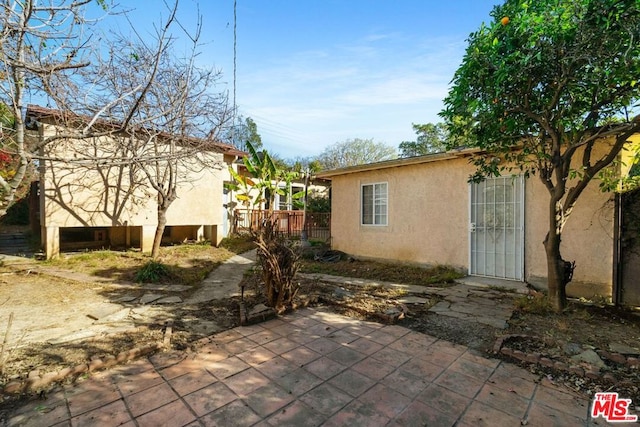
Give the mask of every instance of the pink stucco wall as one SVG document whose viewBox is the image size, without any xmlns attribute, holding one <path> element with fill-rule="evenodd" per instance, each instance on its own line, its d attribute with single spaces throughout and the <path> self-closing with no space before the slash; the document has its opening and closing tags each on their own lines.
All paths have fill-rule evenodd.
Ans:
<svg viewBox="0 0 640 427">
<path fill-rule="evenodd" d="M 469 205 L 470 187 L 467 181 L 474 168 L 464 157 L 413 164 L 405 164 L 332 176 L 332 247 L 357 257 L 390 260 L 431 265 L 444 264 L 467 270 L 469 266 Z M 592 182 L 582 195 L 565 228 L 562 245 L 563 258 L 577 262 L 573 282 L 594 287 L 594 293 L 610 295 L 612 280 L 613 242 L 613 204 L 611 195 L 600 192 L 597 182 Z M 540 286 L 544 286 L 547 272 L 546 259 L 542 242 L 548 229 L 548 192 L 536 176 L 525 181 L 525 214 L 524 279 Z M 360 190 L 362 184 L 388 182 L 388 224 L 384 226 L 364 226 L 360 224 Z"/>
</svg>

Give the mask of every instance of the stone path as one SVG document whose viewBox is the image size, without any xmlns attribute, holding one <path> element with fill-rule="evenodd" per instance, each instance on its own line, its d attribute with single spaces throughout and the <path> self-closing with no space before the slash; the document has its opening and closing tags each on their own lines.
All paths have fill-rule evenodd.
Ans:
<svg viewBox="0 0 640 427">
<path fill-rule="evenodd" d="M 589 417 L 589 401 L 544 379 L 540 381 L 526 370 L 502 361 L 484 357 L 469 349 L 398 326 L 390 326 L 354 319 L 317 309 L 305 309 L 258 325 L 237 328 L 215 335 L 194 354 L 163 353 L 94 375 L 81 383 L 51 392 L 45 400 L 35 399 L 7 417 L 7 425 L 65 425 L 210 426 L 216 425 L 251 426 L 404 426 L 423 425 L 468 427 L 475 426 L 581 426 L 596 425 Z"/>
<path fill-rule="evenodd" d="M 187 304 L 196 304 L 240 295 L 240 290 L 239 285 L 246 271 L 254 264 L 256 257 L 256 251 L 252 250 L 243 254 L 233 256 L 211 272 L 203 282 L 201 288 L 193 295 L 183 302 Z"/>
<path fill-rule="evenodd" d="M 504 330 L 508 326 L 507 322 L 513 314 L 513 293 L 507 293 L 489 288 L 459 284 L 444 288 L 429 287 L 413 285 L 409 285 L 363 279 L 358 279 L 320 274 L 301 274 L 301 276 L 339 285 L 347 284 L 357 286 L 380 286 L 405 290 L 410 296 L 398 301 L 411 304 L 420 304 L 429 303 L 429 300 L 420 296 L 436 296 L 443 299 L 428 310 L 439 315 L 462 319 L 487 325 Z"/>
</svg>

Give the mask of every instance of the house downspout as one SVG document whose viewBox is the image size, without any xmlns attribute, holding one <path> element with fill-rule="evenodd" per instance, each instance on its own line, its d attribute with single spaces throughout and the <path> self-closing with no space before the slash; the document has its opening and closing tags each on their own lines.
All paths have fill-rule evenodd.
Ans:
<svg viewBox="0 0 640 427">
<path fill-rule="evenodd" d="M 615 193 L 614 200 L 614 211 L 613 260 L 613 272 L 612 283 L 613 281 L 612 297 L 614 305 L 618 306 L 622 304 L 622 251 L 622 241 L 623 199 L 624 195 L 620 193 Z"/>
</svg>

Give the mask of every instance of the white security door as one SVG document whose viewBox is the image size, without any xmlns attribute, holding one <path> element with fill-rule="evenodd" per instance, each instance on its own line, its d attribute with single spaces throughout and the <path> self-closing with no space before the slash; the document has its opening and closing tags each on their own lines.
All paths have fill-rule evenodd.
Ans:
<svg viewBox="0 0 640 427">
<path fill-rule="evenodd" d="M 523 281 L 524 277 L 523 271 L 524 237 L 524 180 L 522 176 L 506 176 L 494 178 L 488 178 L 484 182 L 471 184 L 470 205 L 470 274 L 474 275 L 508 279 Z"/>
</svg>

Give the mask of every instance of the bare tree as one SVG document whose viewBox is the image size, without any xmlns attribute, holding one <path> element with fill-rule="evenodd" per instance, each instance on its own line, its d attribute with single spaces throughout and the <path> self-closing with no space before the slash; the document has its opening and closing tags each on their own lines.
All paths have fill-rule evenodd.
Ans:
<svg viewBox="0 0 640 427">
<path fill-rule="evenodd" d="M 34 93 L 56 99 L 56 90 L 71 80 L 76 71 L 90 65 L 91 21 L 87 19 L 87 7 L 91 0 L 60 1 L 56 0 L 1 0 L 0 5 L 0 93 L 1 101 L 7 106 L 10 121 L 3 120 L 2 138 L 0 151 L 11 158 L 9 173 L 0 174 L 0 217 L 4 216 L 9 208 L 16 200 L 16 194 L 24 184 L 36 148 L 28 145 L 25 136 L 25 101 L 28 94 Z M 106 1 L 100 0 L 99 4 L 106 10 Z"/>
<path fill-rule="evenodd" d="M 197 175 L 207 168 L 222 169 L 221 155 L 216 153 L 221 145 L 215 141 L 220 128 L 226 126 L 231 117 L 225 92 L 212 92 L 221 77 L 219 70 L 197 68 L 196 63 L 200 25 L 193 34 L 184 33 L 193 45 L 182 59 L 173 52 L 175 39 L 169 33 L 170 26 L 175 22 L 176 2 L 167 21 L 157 30 L 152 43 L 142 38 L 118 37 L 110 41 L 108 57 L 93 69 L 87 69 L 85 84 L 94 88 L 83 102 L 88 116 L 97 117 L 119 125 L 113 134 L 112 141 L 123 146 L 120 151 L 128 155 L 120 160 L 133 169 L 136 176 L 144 176 L 146 184 L 157 194 L 157 225 L 152 252 L 153 257 L 157 256 L 167 220 L 167 211 L 178 196 L 178 188 L 190 182 Z M 96 163 L 113 162 L 114 159 L 94 158 Z M 100 126 L 97 120 L 87 126 Z"/>
</svg>

